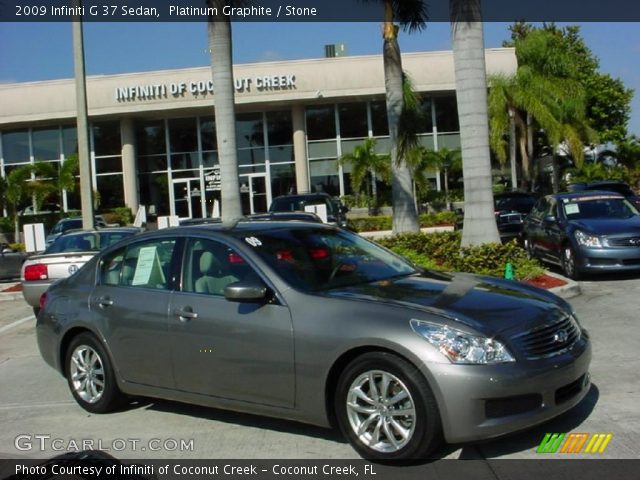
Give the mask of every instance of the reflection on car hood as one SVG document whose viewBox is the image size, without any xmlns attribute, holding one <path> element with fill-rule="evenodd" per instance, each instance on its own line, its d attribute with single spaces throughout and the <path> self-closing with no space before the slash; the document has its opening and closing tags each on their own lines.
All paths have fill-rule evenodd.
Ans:
<svg viewBox="0 0 640 480">
<path fill-rule="evenodd" d="M 624 219 L 605 218 L 573 220 L 568 223 L 579 229 L 587 232 L 599 235 L 607 235 L 622 234 L 626 233 L 636 235 L 640 235 L 640 216 L 635 216 L 630 218 Z"/>
<path fill-rule="evenodd" d="M 452 318 L 490 336 L 499 332 L 528 330 L 543 321 L 552 319 L 569 312 L 570 307 L 565 301 L 546 291 L 516 282 L 502 279 L 461 273 L 449 274 L 427 272 L 420 276 L 413 276 L 332 290 L 327 294 L 334 297 L 357 299 L 419 309 Z"/>
</svg>

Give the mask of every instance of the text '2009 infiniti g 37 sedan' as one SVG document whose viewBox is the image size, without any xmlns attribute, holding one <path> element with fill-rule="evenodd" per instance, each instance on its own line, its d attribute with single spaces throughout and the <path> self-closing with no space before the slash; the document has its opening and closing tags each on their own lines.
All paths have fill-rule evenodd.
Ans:
<svg viewBox="0 0 640 480">
<path fill-rule="evenodd" d="M 247 222 L 181 227 L 135 236 L 97 255 L 72 277 L 50 287 L 37 320 L 38 345 L 45 360 L 64 375 L 77 402 L 87 411 L 101 413 L 115 409 L 126 395 L 144 395 L 295 420 L 326 427 L 337 425 L 361 456 L 383 460 L 424 458 L 443 440 L 450 442 L 472 441 L 506 434 L 550 419 L 578 404 L 589 389 L 590 341 L 568 303 L 550 293 L 503 279 L 424 271 L 355 234 L 332 226 L 302 222 Z"/>
</svg>

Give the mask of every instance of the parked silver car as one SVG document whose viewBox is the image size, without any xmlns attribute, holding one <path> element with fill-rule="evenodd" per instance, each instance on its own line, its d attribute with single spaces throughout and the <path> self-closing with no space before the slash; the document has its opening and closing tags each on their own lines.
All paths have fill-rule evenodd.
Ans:
<svg viewBox="0 0 640 480">
<path fill-rule="evenodd" d="M 34 308 L 34 313 L 38 313 L 41 296 L 55 281 L 70 276 L 95 255 L 99 251 L 127 237 L 140 232 L 140 228 L 132 227 L 119 227 L 96 230 L 81 230 L 62 234 L 41 254 L 31 256 L 22 264 L 21 275 L 22 290 L 25 301 Z"/>
<path fill-rule="evenodd" d="M 38 345 L 44 360 L 66 376 L 72 395 L 85 410 L 98 413 L 112 411 L 129 395 L 142 395 L 285 418 L 328 427 L 337 424 L 361 456 L 385 460 L 423 458 L 442 441 L 463 442 L 502 435 L 543 422 L 575 406 L 589 391 L 590 340 L 567 302 L 545 291 L 502 279 L 425 271 L 351 232 L 318 223 L 247 221 L 234 225 L 218 224 L 186 226 L 135 236 L 91 259 L 76 275 L 53 285 L 45 295 L 37 323 Z"/>
</svg>

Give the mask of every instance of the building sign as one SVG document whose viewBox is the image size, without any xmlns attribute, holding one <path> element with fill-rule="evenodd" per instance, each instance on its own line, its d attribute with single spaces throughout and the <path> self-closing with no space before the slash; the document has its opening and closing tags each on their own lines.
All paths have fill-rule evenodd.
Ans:
<svg viewBox="0 0 640 480">
<path fill-rule="evenodd" d="M 139 101 L 169 98 L 181 98 L 189 96 L 197 98 L 202 98 L 215 93 L 212 80 L 191 81 L 140 85 L 118 86 L 115 90 L 115 99 L 120 102 L 129 101 Z M 291 90 L 296 88 L 296 77 L 292 74 L 246 77 L 239 77 L 234 80 L 236 93 L 241 93 L 254 91 L 263 92 L 272 91 Z"/>
<path fill-rule="evenodd" d="M 207 191 L 221 191 L 221 183 L 220 168 L 218 164 L 211 169 L 204 171 L 205 177 L 205 184 L 206 182 L 205 189 Z"/>
</svg>

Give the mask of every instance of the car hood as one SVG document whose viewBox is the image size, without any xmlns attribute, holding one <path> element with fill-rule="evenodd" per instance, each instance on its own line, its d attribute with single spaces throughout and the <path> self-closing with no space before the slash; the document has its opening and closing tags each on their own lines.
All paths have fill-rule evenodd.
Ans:
<svg viewBox="0 0 640 480">
<path fill-rule="evenodd" d="M 549 292 L 513 281 L 462 273 L 448 274 L 428 271 L 423 274 L 332 290 L 326 294 L 333 297 L 381 303 L 414 309 L 450 318 L 469 326 L 480 332 L 489 335 L 527 330 L 543 322 L 558 318 L 571 312 L 571 307 L 563 300 Z"/>
<path fill-rule="evenodd" d="M 603 218 L 595 219 L 572 220 L 568 223 L 576 228 L 590 233 L 599 235 L 632 234 L 636 234 L 640 235 L 640 216 L 636 216 L 626 219 Z"/>
</svg>

